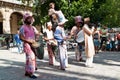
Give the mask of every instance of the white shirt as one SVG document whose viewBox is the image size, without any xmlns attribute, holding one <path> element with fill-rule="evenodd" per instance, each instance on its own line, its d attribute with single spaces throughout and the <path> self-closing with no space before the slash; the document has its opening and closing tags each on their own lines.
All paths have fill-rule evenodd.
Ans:
<svg viewBox="0 0 120 80">
<path fill-rule="evenodd" d="M 51 30 L 46 29 L 48 30 L 46 30 L 48 40 L 49 39 L 53 39 L 54 38 L 53 33 L 53 31 Z"/>
</svg>

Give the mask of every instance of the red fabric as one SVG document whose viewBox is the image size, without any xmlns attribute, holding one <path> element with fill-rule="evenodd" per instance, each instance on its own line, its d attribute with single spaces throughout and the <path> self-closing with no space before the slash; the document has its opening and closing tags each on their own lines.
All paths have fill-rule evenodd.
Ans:
<svg viewBox="0 0 120 80">
<path fill-rule="evenodd" d="M 117 34 L 117 39 L 120 40 L 120 34 Z"/>
</svg>

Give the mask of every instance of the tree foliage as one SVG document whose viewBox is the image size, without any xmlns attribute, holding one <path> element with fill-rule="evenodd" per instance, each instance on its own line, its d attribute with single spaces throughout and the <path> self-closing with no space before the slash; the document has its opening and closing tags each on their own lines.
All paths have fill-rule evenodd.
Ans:
<svg viewBox="0 0 120 80">
<path fill-rule="evenodd" d="M 119 19 L 120 15 L 120 13 L 119 15 L 120 9 L 120 0 L 34 0 L 34 1 L 33 12 L 35 16 L 36 22 L 35 24 L 40 24 L 40 25 L 45 23 L 45 22 L 49 21 L 48 13 L 49 5 L 50 2 L 54 2 L 55 4 L 55 9 L 58 10 L 62 10 L 62 11 L 67 19 L 69 20 L 66 25 L 67 28 L 71 28 L 74 24 L 74 17 L 78 15 L 80 15 L 84 17 L 88 17 L 88 16 L 90 17 L 92 22 L 96 23 L 96 22 L 98 23 L 99 22 L 103 24 L 110 26 L 108 27 L 113 27 L 120 26 L 120 22 L 119 24 L 120 18 Z M 26 5 L 29 5 L 33 0 L 22 0 L 23 2 L 27 1 L 29 3 Z"/>
</svg>

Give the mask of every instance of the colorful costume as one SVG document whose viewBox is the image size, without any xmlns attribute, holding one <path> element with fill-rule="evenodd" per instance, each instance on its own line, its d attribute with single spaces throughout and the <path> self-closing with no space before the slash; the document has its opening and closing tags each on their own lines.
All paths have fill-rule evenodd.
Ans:
<svg viewBox="0 0 120 80">
<path fill-rule="evenodd" d="M 31 47 L 29 43 L 25 42 L 24 42 L 23 46 L 24 44 L 24 51 L 26 54 L 26 62 L 25 71 L 30 74 L 33 74 L 35 71 L 36 65 L 36 61 L 35 54 Z M 26 40 L 27 39 L 33 40 L 31 39 L 35 40 L 35 32 L 33 26 L 28 27 L 27 25 L 23 25 L 20 29 L 20 34 L 24 36 Z"/>
</svg>

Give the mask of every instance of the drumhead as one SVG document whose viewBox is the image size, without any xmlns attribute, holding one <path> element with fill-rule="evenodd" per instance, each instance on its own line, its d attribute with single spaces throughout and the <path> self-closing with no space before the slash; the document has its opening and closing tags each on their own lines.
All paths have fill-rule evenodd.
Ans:
<svg viewBox="0 0 120 80">
<path fill-rule="evenodd" d="M 76 39 L 77 42 L 80 43 L 84 41 L 84 33 L 82 29 L 81 31 L 79 31 L 77 35 L 78 37 Z"/>
<path fill-rule="evenodd" d="M 32 47 L 36 48 L 40 46 L 40 43 L 38 42 L 36 42 L 32 44 Z"/>
</svg>

